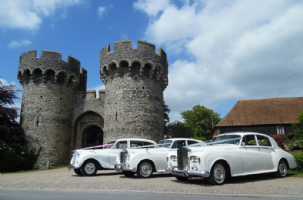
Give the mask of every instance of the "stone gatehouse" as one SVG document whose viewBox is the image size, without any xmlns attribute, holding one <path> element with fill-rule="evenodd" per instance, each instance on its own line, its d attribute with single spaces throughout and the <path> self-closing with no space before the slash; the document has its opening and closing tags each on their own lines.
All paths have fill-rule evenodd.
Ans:
<svg viewBox="0 0 303 200">
<path fill-rule="evenodd" d="M 128 40 L 114 43 L 114 49 L 110 51 L 110 44 L 103 48 L 100 53 L 100 78 L 105 86 L 105 90 L 98 91 L 98 99 L 94 90 L 87 90 L 87 71 L 80 65 L 80 61 L 68 55 L 67 60 L 63 62 L 61 53 L 50 51 L 42 51 L 41 57 L 36 57 L 36 51 L 34 50 L 23 53 L 20 57 L 18 73 L 18 78 L 23 87 L 23 93 L 20 122 L 25 132 L 29 142 L 28 147 L 42 147 L 42 149 L 35 168 L 45 168 L 48 162 L 52 166 L 56 166 L 69 163 L 73 149 L 94 145 L 105 144 L 113 139 L 131 137 L 152 139 L 158 142 L 163 136 L 164 129 L 163 114 L 163 92 L 168 84 L 168 66 L 166 53 L 161 48 L 155 54 L 155 45 L 138 40 L 137 49 L 132 48 L 132 42 Z"/>
</svg>

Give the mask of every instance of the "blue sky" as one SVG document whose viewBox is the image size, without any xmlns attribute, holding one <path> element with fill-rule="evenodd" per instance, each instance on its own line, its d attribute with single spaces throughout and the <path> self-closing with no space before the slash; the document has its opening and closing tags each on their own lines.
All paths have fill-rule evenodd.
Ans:
<svg viewBox="0 0 303 200">
<path fill-rule="evenodd" d="M 17 78 L 19 57 L 23 53 L 30 50 L 37 50 L 38 58 L 42 50 L 49 50 L 61 52 L 63 61 L 69 55 L 75 57 L 88 72 L 88 80 L 87 89 L 105 89 L 99 77 L 99 51 L 109 43 L 112 47 L 115 41 L 126 40 L 133 40 L 133 48 L 136 48 L 137 40 L 144 40 L 156 44 L 156 50 L 160 47 L 164 49 L 168 55 L 169 69 L 169 84 L 164 93 L 164 99 L 171 109 L 170 117 L 172 121 L 181 119 L 179 113 L 199 104 L 215 110 L 224 117 L 238 100 L 281 97 L 296 97 L 303 96 L 303 28 L 303 1 L 289 0 L 245 0 L 240 1 L 234 0 L 211 1 L 161 0 L 86 0 L 0 0 L 0 75 L 4 84 L 16 84 L 18 89 L 22 90 Z M 15 105 L 20 107 L 21 100 L 17 100 Z"/>
</svg>

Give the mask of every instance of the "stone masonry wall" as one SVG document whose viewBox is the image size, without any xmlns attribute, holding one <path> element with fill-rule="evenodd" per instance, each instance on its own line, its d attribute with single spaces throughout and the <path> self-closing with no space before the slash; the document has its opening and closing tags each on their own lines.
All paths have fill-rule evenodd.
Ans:
<svg viewBox="0 0 303 200">
<path fill-rule="evenodd" d="M 61 60 L 61 54 L 57 52 L 46 51 L 42 51 L 41 58 L 36 58 L 36 51 L 30 51 L 23 54 L 20 58 L 18 78 L 23 87 L 23 93 L 21 113 L 21 124 L 26 134 L 28 141 L 28 148 L 37 148 L 42 147 L 40 155 L 34 168 L 46 168 L 48 164 L 52 166 L 56 166 L 69 163 L 70 157 L 70 141 L 72 129 L 72 123 L 76 88 L 79 80 L 80 72 L 80 62 L 69 56 L 66 62 Z"/>
<path fill-rule="evenodd" d="M 137 49 L 132 49 L 131 41 L 122 41 L 114 43 L 114 51 L 110 51 L 110 46 L 108 45 L 100 52 L 100 72 L 102 81 L 106 85 L 105 100 L 105 114 L 104 137 L 104 143 L 110 140 L 119 138 L 132 137 L 146 138 L 158 141 L 163 137 L 164 130 L 163 113 L 163 91 L 166 87 L 168 83 L 167 77 L 168 75 L 168 66 L 165 52 L 160 47 L 158 55 L 155 52 L 155 45 L 146 42 L 138 41 Z"/>
</svg>

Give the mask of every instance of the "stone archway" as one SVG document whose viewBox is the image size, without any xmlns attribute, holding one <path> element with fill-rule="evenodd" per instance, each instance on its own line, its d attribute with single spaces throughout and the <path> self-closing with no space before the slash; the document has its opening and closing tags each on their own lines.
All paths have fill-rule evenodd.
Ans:
<svg viewBox="0 0 303 200">
<path fill-rule="evenodd" d="M 104 118 L 99 114 L 95 112 L 92 111 L 88 111 L 83 113 L 76 118 L 74 122 L 73 129 L 74 127 L 74 133 L 72 141 L 73 141 L 73 149 L 78 149 L 89 146 L 89 145 L 93 143 L 92 141 L 93 141 L 91 138 L 88 144 L 85 138 L 86 137 L 87 139 L 87 135 L 85 136 L 84 134 L 89 134 L 88 136 L 96 139 L 98 137 L 92 133 L 91 133 L 94 129 L 99 131 L 99 141 L 94 143 L 98 143 L 103 144 L 103 136 L 104 122 Z M 100 133 L 102 136 L 102 141 L 100 141 Z"/>
<path fill-rule="evenodd" d="M 95 125 L 90 125 L 92 126 L 89 126 L 83 130 L 82 139 L 82 147 L 87 147 L 101 145 L 103 144 L 103 130 L 99 127 Z"/>
</svg>

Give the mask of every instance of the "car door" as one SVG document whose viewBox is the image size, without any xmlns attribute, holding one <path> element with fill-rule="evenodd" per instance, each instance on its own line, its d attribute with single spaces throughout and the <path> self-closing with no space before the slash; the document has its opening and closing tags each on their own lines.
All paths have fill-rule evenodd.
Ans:
<svg viewBox="0 0 303 200">
<path fill-rule="evenodd" d="M 127 140 L 123 141 L 118 141 L 114 147 L 110 150 L 108 156 L 108 160 L 109 168 L 114 168 L 114 164 L 116 160 L 117 155 L 121 152 L 121 149 L 126 149 L 127 147 Z"/>
<path fill-rule="evenodd" d="M 256 138 L 254 134 L 250 134 L 252 135 L 245 135 L 243 138 L 242 143 L 244 142 L 244 146 L 242 145 L 240 147 L 241 153 L 242 151 L 243 165 L 243 169 L 244 173 L 249 173 L 253 174 L 254 172 L 258 172 L 263 170 L 264 166 L 264 163 L 262 154 L 259 147 L 257 145 Z"/>
<path fill-rule="evenodd" d="M 273 159 L 275 155 L 275 152 L 273 151 L 272 144 L 270 142 L 269 138 L 265 136 L 260 135 L 256 135 L 257 139 L 261 154 L 262 154 L 264 163 L 264 170 L 273 170 L 274 168 L 274 163 Z"/>
</svg>

